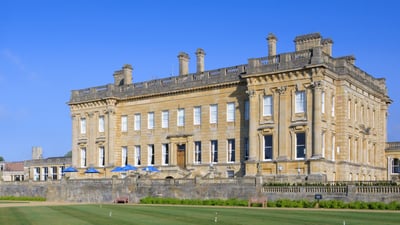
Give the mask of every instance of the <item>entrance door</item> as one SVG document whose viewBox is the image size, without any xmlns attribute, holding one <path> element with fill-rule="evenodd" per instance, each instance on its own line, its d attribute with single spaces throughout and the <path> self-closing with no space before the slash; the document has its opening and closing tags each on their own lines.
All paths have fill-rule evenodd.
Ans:
<svg viewBox="0 0 400 225">
<path fill-rule="evenodd" d="M 182 145 L 177 145 L 177 165 L 181 168 L 186 168 L 185 151 L 186 147 L 185 144 L 180 144 Z"/>
</svg>

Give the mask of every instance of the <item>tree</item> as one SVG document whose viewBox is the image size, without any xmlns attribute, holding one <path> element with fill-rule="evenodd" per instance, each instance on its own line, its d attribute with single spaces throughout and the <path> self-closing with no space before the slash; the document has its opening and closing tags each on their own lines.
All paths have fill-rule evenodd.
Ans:
<svg viewBox="0 0 400 225">
<path fill-rule="evenodd" d="M 68 151 L 64 156 L 65 157 L 72 157 L 72 151 Z"/>
<path fill-rule="evenodd" d="M 5 161 L 3 157 L 1 155 L 0 158 L 0 162 Z"/>
</svg>

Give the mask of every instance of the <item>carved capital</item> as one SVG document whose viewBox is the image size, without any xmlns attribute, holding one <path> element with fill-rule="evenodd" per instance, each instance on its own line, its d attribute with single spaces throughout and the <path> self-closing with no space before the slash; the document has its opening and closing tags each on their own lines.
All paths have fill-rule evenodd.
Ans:
<svg viewBox="0 0 400 225">
<path fill-rule="evenodd" d="M 255 95 L 255 91 L 253 90 L 247 90 L 246 93 L 247 93 L 249 97 L 254 97 Z"/>
<path fill-rule="evenodd" d="M 277 93 L 281 95 L 285 94 L 286 90 L 287 90 L 287 86 L 280 86 L 282 87 L 277 87 L 276 90 Z"/>
</svg>

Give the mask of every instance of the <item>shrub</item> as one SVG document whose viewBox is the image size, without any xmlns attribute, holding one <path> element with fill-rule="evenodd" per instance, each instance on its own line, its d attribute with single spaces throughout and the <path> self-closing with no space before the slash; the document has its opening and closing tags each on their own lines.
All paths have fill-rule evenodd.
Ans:
<svg viewBox="0 0 400 225">
<path fill-rule="evenodd" d="M 42 197 L 23 196 L 0 196 L 0 200 L 22 201 L 46 201 L 46 198 Z"/>
</svg>

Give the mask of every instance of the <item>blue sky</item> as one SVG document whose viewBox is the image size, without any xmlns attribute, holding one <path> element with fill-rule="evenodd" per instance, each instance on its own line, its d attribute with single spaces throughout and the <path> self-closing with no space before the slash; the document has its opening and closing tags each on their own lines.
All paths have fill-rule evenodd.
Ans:
<svg viewBox="0 0 400 225">
<path fill-rule="evenodd" d="M 31 146 L 42 146 L 45 157 L 62 156 L 71 149 L 71 120 L 68 105 L 71 90 L 103 85 L 113 82 L 112 73 L 128 63 L 134 67 L 133 82 L 139 82 L 178 74 L 178 52 L 183 51 L 191 55 L 190 71 L 195 72 L 195 50 L 200 47 L 206 51 L 205 69 L 208 70 L 248 63 L 247 58 L 267 56 L 266 36 L 271 32 L 278 36 L 277 53 L 294 51 L 294 38 L 299 35 L 315 32 L 333 39 L 333 56 L 355 55 L 357 66 L 375 77 L 386 77 L 389 95 L 394 102 L 389 108 L 388 141 L 400 141 L 400 93 L 399 89 L 400 74 L 399 70 L 400 36 L 400 3 L 396 1 L 300 1 L 234 1 L 187 1 L 170 0 L 126 1 L 82 0 L 36 1 L 2 0 L 0 4 L 0 155 L 8 161 L 31 159 Z"/>
</svg>

